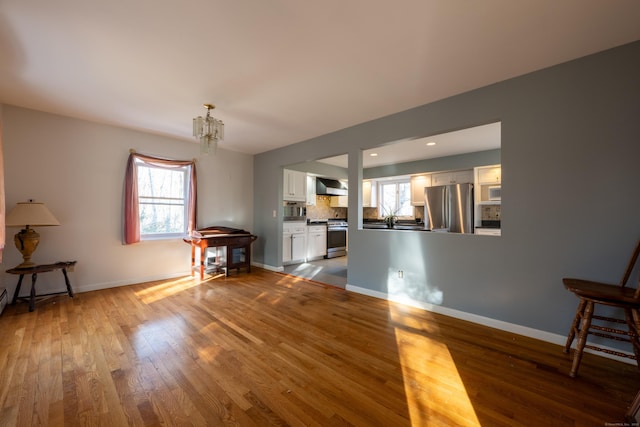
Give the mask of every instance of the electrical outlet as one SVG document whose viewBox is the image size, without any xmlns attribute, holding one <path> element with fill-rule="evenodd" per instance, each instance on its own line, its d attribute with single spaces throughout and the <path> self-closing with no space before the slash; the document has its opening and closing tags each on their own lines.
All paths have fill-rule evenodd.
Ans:
<svg viewBox="0 0 640 427">
<path fill-rule="evenodd" d="M 401 278 L 402 280 L 404 273 L 402 270 L 399 270 L 398 273 L 398 278 Z"/>
<path fill-rule="evenodd" d="M 273 218 L 276 218 L 277 214 L 276 210 L 273 210 Z"/>
</svg>

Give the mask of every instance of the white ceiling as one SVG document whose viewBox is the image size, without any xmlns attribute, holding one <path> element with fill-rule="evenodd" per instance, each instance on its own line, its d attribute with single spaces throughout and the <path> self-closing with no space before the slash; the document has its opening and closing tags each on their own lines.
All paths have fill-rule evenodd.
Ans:
<svg viewBox="0 0 640 427">
<path fill-rule="evenodd" d="M 326 0 L 317 2 L 294 0 L 164 0 L 54 1 L 0 0 L 0 103 L 9 104 L 179 138 L 193 144 L 191 118 L 205 113 L 203 102 L 217 105 L 213 115 L 226 123 L 222 148 L 253 154 L 284 146 L 629 42 L 640 40 L 640 1 L 636 0 L 400 0 L 393 2 L 378 0 Z"/>
<path fill-rule="evenodd" d="M 363 168 L 373 167 L 448 156 L 501 148 L 501 122 L 489 124 L 417 139 L 396 141 L 386 145 L 363 151 Z M 348 168 L 348 154 L 318 160 L 321 162 L 345 168 Z"/>
</svg>

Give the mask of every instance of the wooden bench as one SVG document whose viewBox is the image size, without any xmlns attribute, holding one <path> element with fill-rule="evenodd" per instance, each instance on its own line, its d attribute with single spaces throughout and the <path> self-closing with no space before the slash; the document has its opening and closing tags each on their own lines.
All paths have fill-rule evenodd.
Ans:
<svg viewBox="0 0 640 427">
<path fill-rule="evenodd" d="M 7 273 L 19 275 L 19 279 L 12 300 L 12 304 L 16 304 L 18 299 L 29 300 L 29 311 L 32 312 L 35 308 L 35 299 L 38 297 L 43 297 L 52 295 L 67 294 L 71 297 L 75 297 L 68 277 L 67 271 L 75 267 L 76 261 L 65 261 L 51 264 L 44 264 L 21 268 L 14 268 L 7 270 Z M 55 292 L 37 295 L 36 292 L 36 285 L 37 275 L 40 273 L 50 272 L 57 270 L 61 270 L 64 276 L 66 291 Z M 31 274 L 32 278 L 30 294 L 29 296 L 20 297 L 19 294 L 24 276 L 26 274 Z"/>
</svg>

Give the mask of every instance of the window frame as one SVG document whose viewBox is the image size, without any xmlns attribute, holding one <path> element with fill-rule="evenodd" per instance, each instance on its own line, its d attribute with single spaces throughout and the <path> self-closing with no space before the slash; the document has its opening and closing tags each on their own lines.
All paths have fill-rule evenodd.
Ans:
<svg viewBox="0 0 640 427">
<path fill-rule="evenodd" d="M 411 183 L 409 177 L 403 178 L 378 181 L 378 209 L 379 215 L 383 218 L 389 216 L 390 212 L 386 212 L 385 206 L 384 193 L 383 189 L 385 185 L 395 185 L 395 190 L 396 198 L 394 212 L 399 212 L 400 209 L 399 184 L 405 184 L 409 186 L 408 198 L 411 203 Z M 396 213 L 392 213 L 396 218 L 401 219 L 411 220 L 415 219 L 415 210 L 411 209 L 412 215 L 399 215 Z"/>
<path fill-rule="evenodd" d="M 189 172 L 187 197 L 188 212 L 185 218 L 186 229 L 186 233 L 170 233 L 170 235 L 161 236 L 155 235 L 151 238 L 145 234 L 145 240 L 155 240 L 161 238 L 172 238 L 190 236 L 195 231 L 197 222 L 196 214 L 197 208 L 197 186 L 195 160 L 189 161 L 164 159 L 135 153 L 135 151 L 131 150 L 127 163 L 125 176 L 124 203 L 123 238 L 123 243 L 126 245 L 137 243 L 141 241 L 140 224 L 140 210 L 138 192 L 138 169 L 136 162 L 140 161 L 147 165 L 152 165 L 172 169 L 186 168 Z"/>
<path fill-rule="evenodd" d="M 141 168 L 164 170 L 181 173 L 183 177 L 182 193 L 183 197 L 179 199 L 175 198 L 144 196 L 138 193 L 138 203 L 140 207 L 144 205 L 167 205 L 162 203 L 151 203 L 143 202 L 143 199 L 162 199 L 181 200 L 183 225 L 181 232 L 148 233 L 143 230 L 142 219 L 143 210 L 141 207 L 139 210 L 138 216 L 140 224 L 140 240 L 156 240 L 188 237 L 189 233 L 188 228 L 189 195 L 190 165 L 186 165 L 175 167 L 168 167 L 161 165 L 146 162 L 140 159 L 136 159 L 135 165 L 137 169 L 137 180 L 138 188 L 140 188 L 141 172 Z"/>
</svg>

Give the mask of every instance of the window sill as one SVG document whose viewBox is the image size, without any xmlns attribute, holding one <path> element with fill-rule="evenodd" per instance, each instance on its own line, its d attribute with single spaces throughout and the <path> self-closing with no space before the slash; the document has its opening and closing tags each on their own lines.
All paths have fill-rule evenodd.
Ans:
<svg viewBox="0 0 640 427">
<path fill-rule="evenodd" d="M 190 237 L 186 234 L 173 234 L 169 235 L 147 235 L 141 236 L 140 241 L 157 241 L 178 240 L 182 241 L 181 240 L 189 238 Z"/>
</svg>

